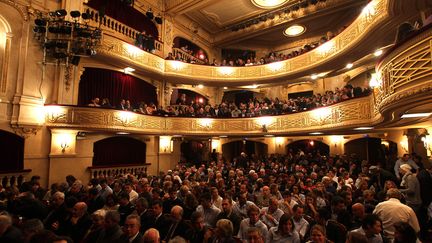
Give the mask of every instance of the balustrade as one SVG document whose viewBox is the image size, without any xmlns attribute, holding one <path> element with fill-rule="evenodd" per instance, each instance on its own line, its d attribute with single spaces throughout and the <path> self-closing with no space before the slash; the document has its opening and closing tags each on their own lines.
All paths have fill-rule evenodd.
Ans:
<svg viewBox="0 0 432 243">
<path fill-rule="evenodd" d="M 124 165 L 102 166 L 98 166 L 88 167 L 89 170 L 91 175 L 91 178 L 100 178 L 122 176 L 129 174 L 138 177 L 147 174 L 147 167 L 151 164 L 147 163 L 146 163 L 142 165 Z"/>
<path fill-rule="evenodd" d="M 87 7 L 86 11 L 90 14 L 90 25 L 93 26 L 102 28 L 104 34 L 108 34 L 120 39 L 130 44 L 134 44 L 138 34 L 141 32 L 120 22 L 106 15 L 104 16 L 100 16 L 97 10 Z M 160 57 L 163 57 L 163 43 L 155 38 L 154 43 L 155 49 L 154 54 Z"/>
<path fill-rule="evenodd" d="M 179 48 L 174 48 L 172 49 L 173 53 L 174 58 L 175 57 L 179 54 L 182 59 L 182 60 L 187 61 L 193 61 L 197 64 L 204 64 L 206 63 L 202 60 L 186 52 Z"/>
<path fill-rule="evenodd" d="M 0 172 L 0 182 L 2 187 L 4 188 L 9 187 L 13 187 L 11 186 L 17 187 L 21 186 L 24 181 L 25 183 L 25 177 L 32 171 L 30 170 L 19 170 L 21 171 L 2 172 Z"/>
</svg>

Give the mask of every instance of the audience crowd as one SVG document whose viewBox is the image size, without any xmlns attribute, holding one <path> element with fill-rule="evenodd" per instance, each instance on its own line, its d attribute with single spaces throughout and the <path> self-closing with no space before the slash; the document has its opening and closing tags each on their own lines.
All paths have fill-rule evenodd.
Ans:
<svg viewBox="0 0 432 243">
<path fill-rule="evenodd" d="M 187 103 L 187 98 L 185 94 L 181 94 L 177 100 L 175 105 L 165 107 L 158 107 L 153 103 L 148 104 L 141 102 L 134 107 L 129 100 L 122 99 L 119 105 L 114 107 L 110 104 L 108 98 L 103 98 L 101 102 L 99 98 L 95 98 L 87 105 L 94 107 L 114 108 L 122 110 L 132 111 L 148 115 L 168 116 L 191 117 L 227 118 L 252 117 L 287 114 L 310 110 L 316 108 L 328 106 L 349 99 L 370 95 L 370 89 L 366 88 L 355 87 L 347 85 L 341 89 L 338 88 L 334 91 L 326 91 L 324 95 L 318 94 L 308 97 L 300 97 L 284 100 L 265 98 L 261 100 L 255 98 L 235 104 L 234 102 L 224 101 L 220 104 L 212 106 L 208 104 L 192 101 Z"/>
<path fill-rule="evenodd" d="M 177 242 L 296 242 L 312 242 L 316 243 L 333 242 L 391 242 L 416 243 L 419 235 L 424 242 L 430 242 L 430 205 L 432 197 L 429 191 L 432 185 L 431 169 L 424 167 L 419 156 L 406 154 L 394 164 L 396 174 L 379 166 L 357 159 L 355 155 L 323 156 L 317 151 L 306 153 L 300 151 L 286 155 L 248 156 L 244 153 L 230 161 L 219 160 L 195 165 L 180 162 L 174 169 L 153 177 L 145 173 L 93 177 L 87 186 L 70 174 L 65 181 L 52 184 L 48 190 L 41 187 L 38 175 L 18 187 L 6 187 L 1 190 L 0 242 Z"/>
</svg>

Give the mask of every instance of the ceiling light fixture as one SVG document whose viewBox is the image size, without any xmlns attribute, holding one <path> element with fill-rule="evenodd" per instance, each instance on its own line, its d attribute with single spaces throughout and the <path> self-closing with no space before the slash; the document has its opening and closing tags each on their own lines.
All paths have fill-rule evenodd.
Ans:
<svg viewBox="0 0 432 243">
<path fill-rule="evenodd" d="M 200 84 L 196 87 L 198 87 L 200 89 L 204 88 L 204 85 Z"/>
<path fill-rule="evenodd" d="M 311 132 L 313 133 L 309 133 L 309 135 L 321 135 L 324 133 L 320 132 Z"/>
<path fill-rule="evenodd" d="M 353 66 L 353 64 L 352 63 L 348 63 L 346 66 L 347 69 L 351 69 Z"/>
<path fill-rule="evenodd" d="M 372 127 L 360 127 L 352 129 L 355 130 L 360 131 L 365 130 L 371 130 L 374 128 Z"/>
<path fill-rule="evenodd" d="M 380 50 L 376 50 L 374 53 L 374 56 L 378 57 L 379 56 L 383 54 L 383 51 L 379 49 Z"/>
<path fill-rule="evenodd" d="M 290 0 L 251 0 L 252 3 L 256 6 L 260 8 L 268 9 L 275 8 L 281 6 L 289 1 Z"/>
<path fill-rule="evenodd" d="M 427 117 L 431 115 L 432 115 L 432 113 L 412 113 L 410 114 L 404 114 L 400 117 L 403 118 L 416 118 Z"/>
<path fill-rule="evenodd" d="M 314 80 L 318 78 L 318 75 L 314 74 L 310 76 L 312 77 L 311 78 Z"/>
<path fill-rule="evenodd" d="M 302 34 L 306 31 L 306 28 L 304 26 L 300 25 L 293 25 L 284 30 L 283 34 L 288 37 L 294 37 L 298 36 Z"/>
<path fill-rule="evenodd" d="M 130 67 L 126 67 L 124 70 L 125 73 L 130 73 L 135 71 L 135 69 Z"/>
<path fill-rule="evenodd" d="M 225 90 L 227 90 L 229 88 L 225 86 L 225 87 L 222 88 Z"/>
</svg>

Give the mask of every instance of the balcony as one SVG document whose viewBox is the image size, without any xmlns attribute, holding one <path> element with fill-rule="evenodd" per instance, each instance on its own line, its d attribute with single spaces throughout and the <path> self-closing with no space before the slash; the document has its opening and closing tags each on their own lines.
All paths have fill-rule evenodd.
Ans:
<svg viewBox="0 0 432 243">
<path fill-rule="evenodd" d="M 362 126 L 370 125 L 373 118 L 373 113 L 372 96 L 357 98 L 326 107 L 316 109 L 309 111 L 277 116 L 271 116 L 252 118 L 229 118 L 225 119 L 209 118 L 195 118 L 163 117 L 143 115 L 131 112 L 89 107 L 63 106 L 46 106 L 46 125 L 51 128 L 66 128 L 80 130 L 101 130 L 115 132 L 126 132 L 131 133 L 177 135 L 204 135 L 209 136 L 232 135 L 253 135 L 304 134 L 309 132 L 344 129 L 349 129 Z"/>
<path fill-rule="evenodd" d="M 362 57 L 366 54 L 374 51 L 382 38 L 387 42 L 394 32 L 392 25 L 396 25 L 390 15 L 397 11 L 392 8 L 391 0 L 373 0 L 352 24 L 336 37 L 317 48 L 300 56 L 287 60 L 264 65 L 244 67 L 216 67 L 184 63 L 176 61 L 168 61 L 129 45 L 120 39 L 106 34 L 98 51 L 101 60 L 108 58 L 133 64 L 135 68 L 147 72 L 152 78 L 161 79 L 174 83 L 194 83 L 198 80 L 203 83 L 219 85 L 227 86 L 234 85 L 248 85 L 256 83 L 272 83 L 290 80 L 301 77 L 308 76 L 314 73 L 321 73 L 344 67 L 345 63 L 340 62 L 344 59 L 354 60 Z M 402 19 L 406 15 L 401 15 Z"/>
</svg>

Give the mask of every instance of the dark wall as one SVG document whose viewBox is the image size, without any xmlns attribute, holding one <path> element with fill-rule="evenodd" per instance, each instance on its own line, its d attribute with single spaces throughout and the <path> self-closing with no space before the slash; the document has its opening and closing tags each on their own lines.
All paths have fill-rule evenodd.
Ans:
<svg viewBox="0 0 432 243">
<path fill-rule="evenodd" d="M 357 154 L 358 158 L 364 160 L 368 160 L 372 164 L 385 163 L 386 159 L 385 152 L 382 147 L 380 138 L 375 138 L 365 137 L 350 141 L 344 144 L 344 149 L 346 154 Z"/>
<path fill-rule="evenodd" d="M 101 166 L 124 165 L 135 165 L 144 164 L 146 161 L 146 144 L 139 140 L 133 138 L 127 137 L 122 137 L 112 137 L 101 140 L 94 143 L 94 149 L 93 147 L 94 154 L 92 166 Z"/>
<path fill-rule="evenodd" d="M 291 143 L 286 146 L 286 147 L 288 151 L 292 150 L 295 153 L 300 150 L 301 150 L 305 153 L 314 153 L 317 151 L 319 151 L 321 155 L 329 155 L 330 150 L 328 145 L 320 141 L 316 140 L 299 140 Z"/>
<path fill-rule="evenodd" d="M 190 90 L 182 89 L 173 89 L 173 94 L 172 92 L 170 104 L 173 105 L 178 104 L 176 103 L 177 99 L 182 95 L 180 94 L 186 94 L 186 102 L 187 104 L 191 104 L 192 100 L 195 103 L 199 103 L 199 99 L 203 99 L 204 103 L 203 101 L 204 104 L 208 104 L 208 98 L 200 94 Z"/>
<path fill-rule="evenodd" d="M 268 153 L 268 145 L 264 143 L 253 141 L 245 140 L 241 140 L 243 141 L 235 141 L 227 143 L 222 145 L 222 149 L 223 157 L 227 160 L 229 161 L 236 157 L 240 156 L 240 152 L 244 152 L 249 156 L 253 154 L 257 156 L 267 155 Z"/>
</svg>

